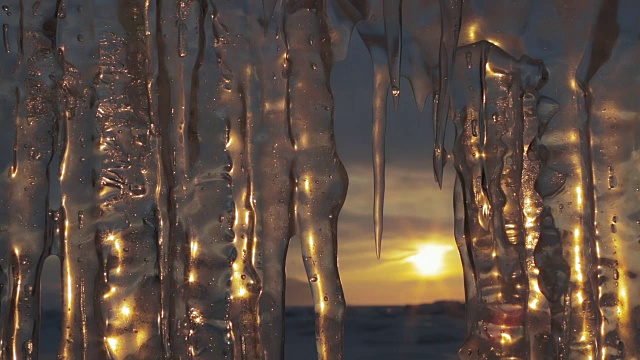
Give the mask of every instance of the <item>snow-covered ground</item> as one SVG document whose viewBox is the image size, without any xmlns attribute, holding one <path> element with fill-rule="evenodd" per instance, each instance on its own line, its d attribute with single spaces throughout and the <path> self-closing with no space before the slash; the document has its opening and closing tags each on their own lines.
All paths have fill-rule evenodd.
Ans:
<svg viewBox="0 0 640 360">
<path fill-rule="evenodd" d="M 464 304 L 457 302 L 438 302 L 431 304 L 410 306 L 376 307 L 349 307 L 346 313 L 344 355 L 346 360 L 392 360 L 396 359 L 409 360 L 435 359 L 440 360 L 457 359 L 456 353 L 465 335 Z M 313 309 L 309 307 L 291 307 L 286 310 L 286 360 L 311 360 L 316 359 Z M 58 327 L 61 319 L 60 312 L 44 311 L 41 340 L 40 360 L 55 360 L 60 331 Z"/>
</svg>

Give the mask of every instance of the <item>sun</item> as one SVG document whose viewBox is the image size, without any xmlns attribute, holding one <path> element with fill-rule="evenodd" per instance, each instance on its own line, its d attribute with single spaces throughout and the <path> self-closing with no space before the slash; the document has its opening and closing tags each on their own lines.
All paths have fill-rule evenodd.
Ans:
<svg viewBox="0 0 640 360">
<path fill-rule="evenodd" d="M 443 272 L 444 258 L 445 254 L 454 248 L 451 246 L 436 244 L 427 244 L 418 248 L 417 253 L 407 258 L 407 260 L 413 264 L 419 274 L 426 277 L 438 275 Z"/>
</svg>

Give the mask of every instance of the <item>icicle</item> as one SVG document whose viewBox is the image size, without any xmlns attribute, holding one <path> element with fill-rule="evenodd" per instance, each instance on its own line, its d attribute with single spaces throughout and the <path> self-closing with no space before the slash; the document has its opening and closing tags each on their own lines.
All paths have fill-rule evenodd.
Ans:
<svg viewBox="0 0 640 360">
<path fill-rule="evenodd" d="M 252 97 L 241 91 L 246 84 L 239 69 L 227 74 L 223 68 L 229 60 L 239 66 L 249 62 L 225 57 L 225 47 L 237 47 L 238 56 L 245 56 L 244 39 L 221 32 L 220 22 L 238 27 L 234 34 L 246 33 L 247 13 L 199 2 L 168 2 L 161 7 L 161 32 L 167 35 L 160 44 L 159 112 L 163 135 L 163 164 L 169 184 L 169 253 L 167 299 L 171 316 L 168 331 L 171 338 L 171 353 L 173 357 L 210 358 L 255 358 L 259 352 L 259 337 L 257 333 L 257 302 L 260 286 L 251 263 L 253 258 L 252 215 L 250 207 L 250 187 L 244 150 L 247 115 L 244 100 Z M 179 51 L 179 24 L 185 24 L 188 31 L 185 51 Z M 257 18 L 261 4 L 256 3 L 251 12 Z M 205 64 L 217 64 L 221 68 L 200 67 Z M 262 35 L 262 30 L 253 33 Z"/>
<path fill-rule="evenodd" d="M 96 116 L 97 107 L 95 82 L 98 74 L 98 42 L 95 35 L 95 10 L 93 2 L 69 0 L 59 2 L 56 34 L 59 60 L 63 68 L 63 76 L 60 85 L 61 124 L 64 146 L 62 150 L 59 174 L 60 188 L 62 195 L 61 220 L 63 224 L 62 249 L 62 266 L 64 299 L 63 304 L 65 312 L 62 325 L 63 333 L 59 356 L 70 359 L 81 358 L 102 358 L 107 356 L 99 316 L 93 296 L 97 293 L 96 282 L 99 270 L 96 246 L 97 225 L 100 215 L 95 191 L 98 171 L 99 138 Z"/>
<path fill-rule="evenodd" d="M 481 159 L 484 150 L 482 137 L 477 126 L 484 121 L 484 111 L 481 91 L 484 63 L 479 68 L 466 72 L 457 73 L 458 79 L 455 85 L 465 90 L 455 99 L 454 110 L 454 119 L 456 127 L 456 138 L 454 148 L 455 167 L 457 171 L 462 190 L 463 196 L 458 195 L 456 204 L 460 204 L 461 198 L 465 200 L 464 213 L 466 233 L 470 241 L 469 245 L 470 261 L 474 266 L 468 270 L 474 274 L 470 277 L 476 281 L 474 286 L 476 293 L 471 296 L 478 299 L 478 308 L 467 312 L 475 317 L 467 320 L 471 327 L 468 331 L 467 338 L 459 353 L 460 357 L 481 356 L 488 350 L 486 345 L 482 343 L 480 337 L 483 333 L 478 328 L 481 314 L 484 309 L 483 303 L 488 296 L 494 296 L 487 290 L 495 286 L 495 280 L 492 275 L 494 268 L 493 262 L 494 248 L 490 233 L 485 224 L 487 216 L 490 210 L 486 195 L 481 183 L 482 175 Z M 482 55 L 482 45 L 468 46 L 466 50 L 474 50 L 478 55 Z M 460 206 L 455 206 L 456 215 L 460 210 Z"/>
<path fill-rule="evenodd" d="M 168 202 L 168 182 L 165 176 L 168 164 L 164 164 L 162 123 L 163 118 L 159 116 L 159 102 L 165 99 L 160 96 L 159 86 L 159 60 L 156 53 L 160 48 L 157 38 L 161 33 L 158 28 L 159 12 L 158 3 L 148 0 L 144 0 L 144 17 L 145 50 L 148 55 L 146 66 L 146 77 L 144 81 L 147 113 L 139 116 L 149 118 L 148 146 L 151 152 L 148 159 L 150 168 L 155 169 L 154 179 L 151 179 L 151 173 L 149 173 L 149 192 L 153 192 L 155 203 L 153 210 L 153 216 L 143 219 L 146 225 L 156 227 L 157 231 L 155 235 L 158 273 L 160 282 L 160 315 L 158 323 L 162 346 L 156 350 L 165 358 L 172 356 L 171 345 L 171 329 L 170 308 L 171 290 L 169 252 L 169 240 L 171 225 Z"/>
<path fill-rule="evenodd" d="M 539 119 L 537 111 L 538 99 L 533 89 L 528 89 L 522 99 L 522 112 L 523 116 L 522 137 L 523 161 L 519 199 L 524 219 L 525 253 L 525 266 L 529 289 L 526 325 L 528 335 L 530 357 L 535 360 L 549 358 L 551 331 L 551 321 L 549 304 L 540 289 L 538 278 L 540 271 L 535 265 L 534 249 L 538 243 L 540 232 L 539 225 L 542 208 L 542 199 L 535 190 L 535 182 L 540 172 L 540 164 L 537 154 L 537 141 L 539 134 Z"/>
<path fill-rule="evenodd" d="M 289 8 L 285 26 L 289 48 L 289 63 L 291 67 L 289 81 L 290 108 L 290 123 L 295 152 L 292 175 L 295 180 L 293 212 L 296 226 L 296 237 L 301 241 L 303 259 L 313 296 L 316 319 L 316 343 L 319 360 L 342 360 L 343 334 L 343 325 L 345 302 L 337 265 L 337 219 L 347 191 L 347 174 L 336 153 L 333 129 L 333 101 L 329 83 L 332 60 L 331 55 L 323 51 L 324 45 L 319 41 L 310 46 L 308 39 L 312 36 L 317 39 L 329 39 L 328 29 L 324 25 L 327 16 L 323 1 L 306 2 L 306 7 Z M 317 64 L 317 71 L 308 71 L 309 64 Z"/>
<path fill-rule="evenodd" d="M 253 136 L 254 105 L 247 94 L 243 90 L 243 85 L 250 85 L 248 80 L 240 73 L 237 81 L 241 96 L 248 98 L 248 104 L 232 104 L 238 112 L 230 111 L 240 116 L 237 121 L 230 120 L 229 137 L 231 144 L 227 148 L 232 163 L 231 172 L 234 204 L 236 204 L 236 214 L 233 226 L 235 248 L 232 267 L 231 284 L 230 320 L 233 327 L 235 358 L 256 358 L 261 352 L 259 348 L 260 344 L 258 325 L 257 305 L 261 284 L 253 266 L 255 254 L 255 213 L 252 206 L 255 200 L 253 196 L 253 180 L 250 173 L 253 164 L 249 160 L 251 148 L 250 140 Z"/>
<path fill-rule="evenodd" d="M 60 77 L 59 67 L 52 51 L 52 42 L 39 31 L 47 20 L 54 17 L 56 6 L 44 6 L 38 17 L 27 12 L 22 15 L 22 7 L 32 5 L 23 2 L 17 7 L 6 7 L 16 21 L 23 21 L 20 27 L 10 26 L 11 46 L 20 65 L 16 70 L 18 82 L 6 84 L 14 86 L 15 116 L 11 118 L 16 127 L 13 165 L 10 187 L 5 188 L 10 197 L 11 210 L 7 216 L 10 222 L 8 246 L 13 247 L 6 252 L 8 258 L 14 261 L 14 271 L 13 297 L 9 297 L 13 310 L 13 325 L 6 324 L 7 336 L 1 342 L 10 345 L 10 354 L 6 354 L 7 358 L 35 359 L 37 355 L 40 314 L 40 274 L 52 239 L 47 230 L 49 225 L 48 212 L 49 184 L 48 179 L 48 165 L 52 158 L 56 132 L 56 106 L 55 79 Z M 49 71 L 36 71 L 36 69 L 46 69 Z M 36 34 L 27 38 L 25 34 Z"/>
<path fill-rule="evenodd" d="M 554 219 L 548 208 L 545 208 L 540 217 L 540 235 L 533 254 L 536 268 L 539 269 L 538 283 L 540 291 L 545 297 L 549 303 L 551 322 L 550 328 L 551 332 L 552 353 L 555 358 L 562 358 L 565 353 L 566 340 L 565 326 L 565 294 L 569 287 L 570 266 L 563 258 L 563 249 L 560 231 L 556 227 Z M 549 358 L 548 352 L 539 354 L 545 358 Z"/>
<path fill-rule="evenodd" d="M 463 0 L 440 0 L 441 18 L 441 35 L 439 55 L 439 75 L 440 79 L 438 89 L 438 93 L 434 95 L 434 117 L 435 141 L 433 159 L 434 173 L 439 186 L 442 187 L 443 171 L 447 156 L 444 147 L 444 140 L 447 122 L 449 115 L 450 107 L 450 96 L 451 92 L 449 88 L 450 84 L 453 80 L 453 75 L 455 64 L 457 46 L 461 21 Z"/>
<path fill-rule="evenodd" d="M 456 75 L 458 80 L 454 84 L 464 90 L 456 99 L 454 117 L 457 131 L 454 152 L 455 166 L 464 188 L 466 226 L 471 240 L 471 258 L 474 264 L 475 278 L 477 282 L 476 287 L 479 308 L 471 312 L 477 316 L 471 320 L 473 326 L 468 333 L 468 337 L 460 350 L 461 357 L 477 354 L 482 357 L 491 348 L 486 342 L 488 328 L 479 330 L 479 324 L 485 324 L 481 314 L 487 312 L 485 303 L 490 299 L 495 302 L 497 283 L 495 276 L 496 269 L 495 260 L 496 250 L 488 224 L 491 211 L 487 195 L 482 183 L 483 174 L 484 134 L 484 127 L 478 127 L 484 123 L 485 111 L 481 91 L 484 75 L 484 43 L 471 45 L 466 47 L 467 51 L 475 52 L 478 59 L 483 59 L 474 70 L 460 67 Z"/>
<path fill-rule="evenodd" d="M 625 98 L 625 89 L 635 88 L 637 81 L 624 80 L 626 75 L 637 71 L 622 59 L 615 61 L 616 52 L 627 48 L 619 38 L 635 25 L 619 14 L 625 11 L 623 3 L 596 0 L 594 19 L 586 46 L 576 72 L 573 89 L 577 103 L 577 123 L 576 130 L 581 170 L 577 175 L 579 185 L 576 189 L 578 225 L 574 231 L 575 250 L 571 251 L 577 276 L 572 275 L 570 289 L 572 299 L 568 316 L 570 323 L 569 332 L 581 335 L 569 338 L 570 356 L 624 358 L 637 358 L 640 354 L 640 342 L 638 338 L 638 320 L 629 320 L 637 315 L 640 303 L 636 298 L 640 293 L 634 285 L 634 273 L 637 269 L 637 256 L 630 255 L 638 251 L 636 219 L 621 215 L 637 213 L 638 206 L 629 206 L 626 210 L 624 205 L 638 203 L 630 199 L 637 198 L 637 184 L 632 184 L 637 173 L 637 162 L 632 155 L 637 148 L 637 138 L 629 135 L 634 129 L 623 114 L 630 110 L 635 112 L 637 107 Z M 614 176 L 619 170 L 624 181 L 618 184 Z M 618 115 L 610 115 L 603 111 L 611 106 Z"/>
<path fill-rule="evenodd" d="M 157 175 L 161 169 L 156 162 L 158 149 L 150 136 L 152 121 L 147 87 L 149 68 L 148 60 L 153 56 L 148 50 L 150 39 L 146 32 L 147 15 L 144 1 L 122 3 L 120 7 L 98 3 L 95 10 L 104 16 L 96 18 L 96 36 L 99 40 L 99 69 L 101 81 L 96 85 L 97 107 L 96 121 L 100 131 L 98 142 L 100 171 L 96 186 L 99 190 L 96 201 L 99 205 L 101 216 L 97 224 L 96 243 L 101 264 L 100 288 L 95 295 L 100 301 L 105 344 L 111 358 L 116 359 L 153 357 L 162 352 L 163 342 L 159 320 L 162 314 L 160 273 L 158 268 L 160 252 L 157 243 L 160 223 L 155 189 L 159 187 Z M 141 14 L 131 18 L 126 14 Z M 119 22 L 113 21 L 123 15 Z"/>
<path fill-rule="evenodd" d="M 18 310 L 16 306 L 16 285 L 17 269 L 19 272 L 12 236 L 10 232 L 11 224 L 10 216 L 13 211 L 12 188 L 13 178 L 19 173 L 18 164 L 18 151 L 19 147 L 18 138 L 20 118 L 17 108 L 20 99 L 16 96 L 20 82 L 20 55 L 16 52 L 9 51 L 12 43 L 17 45 L 19 36 L 19 25 L 20 13 L 13 17 L 7 17 L 3 19 L 3 37 L 4 47 L 0 52 L 0 63 L 3 69 L 0 73 L 0 110 L 3 115 L 0 121 L 4 131 L 0 131 L 0 188 L 4 189 L 0 193 L 0 319 L 0 358 L 11 358 L 21 356 L 21 344 L 14 342 L 14 333 L 19 329 L 19 324 L 14 319 Z M 6 7 L 20 11 L 20 3 L 17 1 L 11 1 Z"/>
<path fill-rule="evenodd" d="M 287 95 L 289 86 L 287 78 L 291 71 L 287 59 L 287 32 L 281 32 L 287 26 L 283 23 L 284 9 L 280 6 L 273 14 L 272 22 L 263 37 L 257 37 L 260 29 L 254 26 L 255 21 L 230 18 L 225 21 L 223 11 L 218 19 L 222 36 L 220 44 L 228 42 L 229 46 L 220 46 L 220 60 L 224 82 L 228 82 L 231 91 L 238 91 L 239 95 L 229 99 L 229 105 L 237 108 L 225 111 L 233 114 L 240 110 L 239 116 L 229 115 L 232 122 L 230 143 L 237 144 L 230 152 L 234 165 L 234 194 L 237 204 L 241 201 L 246 201 L 247 213 L 250 217 L 248 225 L 236 228 L 236 239 L 243 239 L 243 233 L 248 231 L 246 246 L 237 248 L 247 252 L 246 259 L 237 262 L 239 267 L 244 269 L 242 273 L 243 284 L 238 289 L 253 287 L 256 295 L 262 291 L 260 300 L 261 316 L 261 332 L 256 334 L 258 319 L 249 318 L 257 311 L 250 294 L 243 303 L 238 300 L 244 314 L 238 333 L 245 339 L 237 343 L 242 345 L 243 355 L 252 358 L 251 341 L 261 343 L 255 345 L 257 354 L 269 358 L 280 358 L 283 353 L 283 332 L 284 260 L 291 230 L 289 222 L 290 198 L 293 191 L 293 184 L 290 176 L 293 150 L 289 134 L 287 114 L 289 110 Z M 308 35 L 304 42 L 307 47 L 322 45 L 326 38 L 315 35 Z M 246 33 L 245 37 L 253 40 L 248 43 L 226 37 L 233 34 Z M 241 184 L 248 175 L 248 190 L 246 199 L 237 198 L 238 194 L 244 191 Z M 235 118 L 247 120 L 241 133 L 234 129 Z M 318 65 L 310 61 L 304 69 L 310 72 L 317 70 Z M 247 4 L 247 14 L 256 13 L 253 8 Z M 234 29 L 242 25 L 245 29 Z"/>
<path fill-rule="evenodd" d="M 469 204 L 467 217 L 469 232 L 473 241 L 472 256 L 476 269 L 478 297 L 483 299 L 475 313 L 477 317 L 467 340 L 460 351 L 460 355 L 477 352 L 483 356 L 522 356 L 527 354 L 524 321 L 527 308 L 527 279 L 521 259 L 525 258 L 525 230 L 522 216 L 520 193 L 511 189 L 520 189 L 523 160 L 523 118 L 521 98 L 525 89 L 534 88 L 543 77 L 544 71 L 541 64 L 524 57 L 518 62 L 492 43 L 480 42 L 460 48 L 460 54 L 469 54 L 479 60 L 477 66 L 469 68 L 466 63 L 457 59 L 455 91 L 460 95 L 454 106 L 458 133 L 456 143 L 456 167 L 466 186 L 464 199 L 475 199 L 476 204 Z"/>
<path fill-rule="evenodd" d="M 440 16 L 437 2 L 423 0 L 421 1 L 404 1 L 402 5 L 402 60 L 408 63 L 408 66 L 403 63 L 401 75 L 405 76 L 410 82 L 418 110 L 423 112 L 427 97 L 438 87 L 431 85 L 434 81 L 436 86 L 439 76 L 433 76 L 434 70 L 438 68 L 438 55 L 431 50 L 439 45 L 439 20 Z"/>
<path fill-rule="evenodd" d="M 638 260 L 638 241 L 640 235 L 637 217 L 628 214 L 639 214 L 638 199 L 640 184 L 638 180 L 638 165 L 640 161 L 637 138 L 633 135 L 636 131 L 635 116 L 627 116 L 638 111 L 630 90 L 638 86 L 637 78 L 627 76 L 638 70 L 622 59 L 619 66 L 610 66 L 602 69 L 602 73 L 598 75 L 599 81 L 592 84 L 592 102 L 589 125 L 592 147 L 595 196 L 596 203 L 595 220 L 597 227 L 596 247 L 598 258 L 599 303 L 602 320 L 598 334 L 603 353 L 620 358 L 632 358 L 640 356 L 640 341 L 638 337 L 637 314 L 640 313 L 639 284 L 640 264 Z M 622 46 L 623 42 L 618 42 L 616 47 Z M 626 28 L 632 24 L 622 24 Z"/>
<path fill-rule="evenodd" d="M 343 60 L 346 56 L 354 27 L 356 23 L 362 20 L 364 10 L 357 7 L 364 4 L 356 4 L 349 0 L 337 0 L 335 1 L 325 1 L 327 19 L 325 19 L 327 28 L 328 28 L 331 41 L 331 53 L 333 62 Z"/>
<path fill-rule="evenodd" d="M 384 28 L 386 40 L 386 50 L 389 72 L 390 85 L 393 99 L 394 107 L 397 111 L 399 106 L 400 84 L 400 74 L 402 46 L 402 0 L 383 0 L 383 8 Z"/>
<path fill-rule="evenodd" d="M 293 232 L 290 212 L 293 190 L 293 180 L 290 175 L 293 158 L 293 147 L 289 134 L 289 119 L 288 82 L 289 66 L 287 58 L 287 42 L 286 35 L 283 31 L 285 10 L 281 1 L 273 13 L 271 22 L 264 39 L 258 38 L 252 51 L 256 74 L 259 81 L 253 85 L 260 101 L 254 103 L 255 111 L 252 115 L 251 130 L 247 133 L 248 141 L 247 148 L 249 171 L 252 184 L 251 194 L 254 217 L 253 223 L 255 244 L 254 264 L 262 284 L 262 289 L 259 306 L 260 310 L 260 337 L 262 344 L 262 357 L 266 360 L 278 360 L 284 358 L 284 316 L 285 264 L 289 238 Z"/>
<path fill-rule="evenodd" d="M 390 59 L 387 47 L 388 37 L 392 35 L 385 32 L 385 23 L 369 21 L 383 18 L 385 4 L 383 0 L 370 8 L 362 9 L 371 12 L 363 15 L 367 22 L 359 22 L 356 27 L 369 51 L 372 60 L 374 73 L 373 94 L 373 129 L 372 133 L 373 143 L 374 202 L 374 207 L 373 211 L 376 253 L 378 259 L 381 255 L 383 227 L 383 218 L 385 183 L 385 147 L 387 104 L 387 100 L 390 83 L 390 75 L 394 66 L 389 65 L 396 63 Z"/>
<path fill-rule="evenodd" d="M 56 63 L 52 56 L 42 56 L 38 53 L 43 47 L 50 48 L 51 44 L 38 36 L 23 42 L 26 31 L 33 31 L 35 19 L 30 19 L 23 23 L 22 3 L 12 1 L 4 4 L 5 14 L 3 28 L 5 51 L 0 53 L 0 62 L 3 66 L 0 72 L 0 101 L 4 117 L 2 138 L 4 151 L 0 165 L 0 169 L 6 169 L 0 181 L 3 195 L 0 199 L 0 252 L 0 288 L 2 295 L 0 306 L 0 358 L 34 359 L 37 355 L 40 313 L 39 286 L 38 276 L 44 263 L 46 246 L 47 206 L 48 187 L 47 178 L 47 165 L 52 156 L 53 111 L 54 107 L 52 83 L 45 75 L 44 80 L 31 72 L 33 64 Z M 29 102 L 42 104 L 42 111 L 34 111 Z"/>
<path fill-rule="evenodd" d="M 384 200 L 385 188 L 385 147 L 387 99 L 388 78 L 383 74 L 384 70 L 379 66 L 374 72 L 374 99 L 373 110 L 374 114 L 373 133 L 373 142 L 374 190 L 374 219 L 375 235 L 376 257 L 380 260 L 382 245 Z"/>
<path fill-rule="evenodd" d="M 167 182 L 168 235 L 164 244 L 167 248 L 167 275 L 163 282 L 163 301 L 169 306 L 167 330 L 170 343 L 170 353 L 172 357 L 187 357 L 191 352 L 190 346 L 192 329 L 190 325 L 188 288 L 195 279 L 190 277 L 188 262 L 189 254 L 187 244 L 191 243 L 188 199 L 192 189 L 190 182 L 190 163 L 187 156 L 189 118 L 191 87 L 191 77 L 198 52 L 180 44 L 198 45 L 197 36 L 188 30 L 180 33 L 179 28 L 187 22 L 195 22 L 198 11 L 192 8 L 189 1 L 161 1 L 158 5 L 158 45 L 158 112 L 160 131 L 163 137 L 161 146 L 164 176 Z"/>
<path fill-rule="evenodd" d="M 189 356 L 198 359 L 234 359 L 232 340 L 240 338 L 234 332 L 239 330 L 237 323 L 232 323 L 231 312 L 233 290 L 241 276 L 233 273 L 239 253 L 233 240 L 237 237 L 234 224 L 241 222 L 235 213 L 246 204 L 234 202 L 235 173 L 242 167 L 233 162 L 232 147 L 240 143 L 232 132 L 232 126 L 238 123 L 237 118 L 224 115 L 228 102 L 229 91 L 223 87 L 220 52 L 214 45 L 219 45 L 216 22 L 227 13 L 224 9 L 217 9 L 211 2 L 190 8 L 190 23 L 197 23 L 198 34 L 193 34 L 189 43 L 194 47 L 188 53 L 195 56 L 189 76 L 191 80 L 188 101 L 188 124 L 185 128 L 189 169 L 189 193 L 182 220 L 188 223 L 188 243 L 184 244 L 187 267 L 187 311 L 190 337 L 189 342 Z M 255 288 L 250 288 L 247 297 L 254 296 Z"/>
<path fill-rule="evenodd" d="M 472 245 L 470 239 L 467 239 L 465 232 L 465 220 L 466 208 L 464 196 L 464 191 L 461 184 L 460 178 L 456 176 L 454 187 L 453 201 L 454 205 L 454 221 L 455 219 L 454 235 L 460 256 L 463 269 L 465 295 L 466 313 L 467 332 L 472 331 L 474 319 L 476 319 L 477 303 L 478 299 L 477 294 L 475 273 L 472 260 L 471 249 Z"/>
</svg>

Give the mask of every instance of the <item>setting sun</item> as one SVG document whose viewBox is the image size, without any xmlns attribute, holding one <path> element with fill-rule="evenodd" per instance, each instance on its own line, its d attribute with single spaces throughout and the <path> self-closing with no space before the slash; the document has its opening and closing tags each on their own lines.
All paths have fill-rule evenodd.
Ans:
<svg viewBox="0 0 640 360">
<path fill-rule="evenodd" d="M 414 265 L 418 273 L 423 276 L 434 276 L 443 273 L 443 259 L 445 254 L 454 248 L 451 246 L 435 244 L 428 244 L 419 247 L 416 254 L 409 257 L 406 259 Z"/>
</svg>

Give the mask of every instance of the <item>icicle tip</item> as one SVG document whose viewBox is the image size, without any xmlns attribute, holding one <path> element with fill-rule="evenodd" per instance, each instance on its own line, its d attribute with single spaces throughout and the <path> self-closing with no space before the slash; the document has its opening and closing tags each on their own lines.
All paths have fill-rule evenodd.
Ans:
<svg viewBox="0 0 640 360">
<path fill-rule="evenodd" d="M 435 147 L 433 155 L 433 161 L 434 175 L 435 179 L 438 184 L 439 188 L 442 189 L 443 179 L 443 171 L 446 164 L 446 149 L 439 147 Z"/>
</svg>

